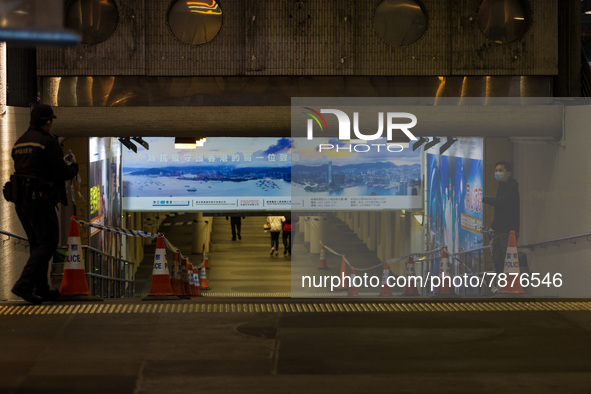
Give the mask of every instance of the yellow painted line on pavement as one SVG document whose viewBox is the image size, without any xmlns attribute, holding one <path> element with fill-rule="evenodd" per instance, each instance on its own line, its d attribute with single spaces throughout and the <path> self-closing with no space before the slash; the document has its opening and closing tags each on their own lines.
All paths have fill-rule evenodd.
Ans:
<svg viewBox="0 0 591 394">
<path fill-rule="evenodd" d="M 112 303 L 31 305 L 23 303 L 0 305 L 0 316 L 27 316 L 113 314 L 174 314 L 205 313 L 335 313 L 352 312 L 357 313 L 428 312 L 448 313 L 475 312 L 532 312 L 591 311 L 591 301 L 510 301 L 488 302 L 484 301 L 392 302 L 363 302 L 359 301 L 351 302 L 323 302 L 315 300 L 310 302 L 303 301 L 274 303 L 266 302 L 248 302 L 190 303 L 152 302 L 145 304 Z"/>
</svg>

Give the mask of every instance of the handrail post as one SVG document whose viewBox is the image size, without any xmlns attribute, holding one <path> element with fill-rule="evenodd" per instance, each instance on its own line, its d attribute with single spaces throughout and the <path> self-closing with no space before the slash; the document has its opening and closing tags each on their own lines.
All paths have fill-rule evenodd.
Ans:
<svg viewBox="0 0 591 394">
<path fill-rule="evenodd" d="M 482 250 L 479 250 L 478 253 L 478 272 L 479 274 L 483 274 L 483 265 L 482 256 L 483 258 Z M 482 296 L 482 286 L 479 286 L 479 288 L 478 292 L 479 296 Z"/>
</svg>

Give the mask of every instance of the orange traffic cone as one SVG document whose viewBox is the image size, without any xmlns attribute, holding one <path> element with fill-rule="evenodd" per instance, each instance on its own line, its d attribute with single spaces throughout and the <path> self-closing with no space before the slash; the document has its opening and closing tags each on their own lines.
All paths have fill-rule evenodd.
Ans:
<svg viewBox="0 0 591 394">
<path fill-rule="evenodd" d="M 352 267 L 351 272 L 351 277 L 350 275 L 351 281 L 349 289 L 348 287 L 348 291 L 347 295 L 350 296 L 359 296 L 358 290 L 356 286 L 355 288 L 354 281 L 356 274 L 355 276 L 355 271 Z"/>
<path fill-rule="evenodd" d="M 194 295 L 199 297 L 203 296 L 201 290 L 199 276 L 198 268 L 194 266 L 193 271 L 194 293 Z"/>
<path fill-rule="evenodd" d="M 520 282 L 520 269 L 517 250 L 515 233 L 512 229 L 510 232 L 508 241 L 504 267 L 504 273 L 507 274 L 506 281 L 506 286 L 500 288 L 499 293 L 508 294 L 524 294 L 525 292 Z"/>
<path fill-rule="evenodd" d="M 191 295 L 191 289 L 189 281 L 188 269 L 187 262 L 187 258 L 183 257 L 181 260 L 181 264 L 182 276 L 183 281 L 184 293 L 187 295 Z"/>
<path fill-rule="evenodd" d="M 339 277 L 341 281 L 340 285 L 333 290 L 342 291 L 347 291 L 348 287 L 345 282 L 345 278 L 347 277 L 347 264 L 345 258 L 343 254 L 341 268 L 341 272 Z"/>
<path fill-rule="evenodd" d="M 419 292 L 417 286 L 417 281 L 411 278 L 415 277 L 415 273 L 414 260 L 412 256 L 410 256 L 407 263 L 406 270 L 406 285 L 402 295 L 408 296 L 412 296 L 419 295 Z"/>
<path fill-rule="evenodd" d="M 182 273 L 181 264 L 179 260 L 179 253 L 178 251 L 173 254 L 173 259 L 171 279 L 171 286 L 175 295 L 182 299 L 186 299 L 190 298 L 185 293 L 183 281 L 182 277 Z"/>
<path fill-rule="evenodd" d="M 208 283 L 206 275 L 206 271 L 205 267 L 201 267 L 200 277 L 199 279 L 199 283 L 201 290 L 208 290 L 212 289 L 208 286 Z"/>
<path fill-rule="evenodd" d="M 388 263 L 384 263 L 383 276 L 382 274 L 381 289 L 379 295 L 380 296 L 392 296 L 393 292 L 392 293 L 392 289 L 388 284 L 389 272 L 389 268 Z"/>
<path fill-rule="evenodd" d="M 455 294 L 451 283 L 453 278 L 452 279 L 451 265 L 449 261 L 449 255 L 446 247 L 442 251 L 440 262 L 440 275 L 441 281 L 435 292 L 436 295 L 448 295 Z"/>
<path fill-rule="evenodd" d="M 90 295 L 90 293 L 86 277 L 84 257 L 81 246 L 78 223 L 75 216 L 71 216 L 69 231 L 68 245 L 65 260 L 63 277 L 60 289 L 60 300 L 101 300 L 100 298 Z"/>
<path fill-rule="evenodd" d="M 210 264 L 208 258 L 208 254 L 206 250 L 205 249 L 205 242 L 203 245 L 203 257 L 204 267 L 208 269 L 210 268 Z"/>
<path fill-rule="evenodd" d="M 325 248 L 323 244 L 321 246 L 319 262 L 317 269 L 320 270 L 327 270 L 329 269 L 326 263 L 325 252 Z"/>
<path fill-rule="evenodd" d="M 152 278 L 151 288 L 149 294 L 142 300 L 158 300 L 179 299 L 179 297 L 175 295 L 172 289 L 169 272 L 168 265 L 166 261 L 166 255 L 164 237 L 160 236 L 157 239 Z"/>
</svg>

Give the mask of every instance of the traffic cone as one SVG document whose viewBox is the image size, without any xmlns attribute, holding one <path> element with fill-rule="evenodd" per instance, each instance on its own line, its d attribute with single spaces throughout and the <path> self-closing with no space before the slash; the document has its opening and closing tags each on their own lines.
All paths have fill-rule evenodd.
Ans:
<svg viewBox="0 0 591 394">
<path fill-rule="evenodd" d="M 414 260 L 412 256 L 410 256 L 407 262 L 406 271 L 406 285 L 402 295 L 408 296 L 412 296 L 419 295 L 419 292 L 417 286 L 417 280 L 412 280 L 409 278 L 415 277 L 415 273 Z"/>
<path fill-rule="evenodd" d="M 194 291 L 194 295 L 199 297 L 203 296 L 201 290 L 199 276 L 199 272 L 197 267 L 194 267 L 193 270 Z"/>
<path fill-rule="evenodd" d="M 205 249 L 205 242 L 203 245 L 203 258 L 204 266 L 207 270 L 208 269 L 210 268 L 210 264 L 208 258 L 208 254 L 206 250 Z"/>
<path fill-rule="evenodd" d="M 506 286 L 500 288 L 498 293 L 509 294 L 524 294 L 525 292 L 520 282 L 520 270 L 516 242 L 515 232 L 511 229 L 509 236 L 504 266 L 504 273 L 507 274 L 506 282 Z"/>
<path fill-rule="evenodd" d="M 208 286 L 208 283 L 206 275 L 206 271 L 205 267 L 201 267 L 199 282 L 199 283 L 201 290 L 208 290 L 212 289 Z"/>
<path fill-rule="evenodd" d="M 183 257 L 181 260 L 181 264 L 182 276 L 183 281 L 184 293 L 187 295 L 191 295 L 191 289 L 189 281 L 188 269 L 187 264 L 187 258 Z"/>
<path fill-rule="evenodd" d="M 356 286 L 355 288 L 354 282 L 355 276 L 355 271 L 352 267 L 351 272 L 351 281 L 349 289 L 348 287 L 348 291 L 347 295 L 350 296 L 359 296 L 358 290 Z"/>
<path fill-rule="evenodd" d="M 389 277 L 389 268 L 388 263 L 384 263 L 384 266 L 382 278 L 381 289 L 379 295 L 380 296 L 392 296 L 393 292 L 392 293 L 392 288 L 388 285 L 387 281 Z"/>
<path fill-rule="evenodd" d="M 451 284 L 452 279 L 451 265 L 449 261 L 449 256 L 447 248 L 443 248 L 440 263 L 439 275 L 441 279 L 440 286 L 436 288 L 435 295 L 450 295 L 454 294 L 454 290 Z"/>
<path fill-rule="evenodd" d="M 195 288 L 195 278 L 193 274 L 194 271 L 192 263 L 189 260 L 187 263 L 187 273 L 189 289 L 188 293 L 191 297 L 196 295 Z"/>
<path fill-rule="evenodd" d="M 190 298 L 185 293 L 184 284 L 183 284 L 181 264 L 179 258 L 180 253 L 178 251 L 174 253 L 173 258 L 172 270 L 171 279 L 171 286 L 175 295 L 182 299 L 186 299 Z"/>
<path fill-rule="evenodd" d="M 71 216 L 67 249 L 65 259 L 64 269 L 62 282 L 60 288 L 60 300 L 102 300 L 102 298 L 91 295 L 87 282 L 84 258 L 83 252 L 81 246 L 78 223 L 75 216 Z"/>
<path fill-rule="evenodd" d="M 323 244 L 321 244 L 321 246 L 319 262 L 317 269 L 320 270 L 327 270 L 329 269 L 326 263 L 325 252 L 325 248 Z"/>
<path fill-rule="evenodd" d="M 333 290 L 342 291 L 347 291 L 349 287 L 345 284 L 345 280 L 344 280 L 347 276 L 347 265 L 346 261 L 345 256 L 342 257 L 341 272 L 339 277 L 341 280 L 341 284 L 336 288 Z"/>
<path fill-rule="evenodd" d="M 171 284 L 168 266 L 166 259 L 166 254 L 164 238 L 165 237 L 159 236 L 156 243 L 156 250 L 154 258 L 154 263 L 150 293 L 142 299 L 147 301 L 152 300 L 162 300 L 179 299 L 179 297 L 174 294 Z"/>
</svg>

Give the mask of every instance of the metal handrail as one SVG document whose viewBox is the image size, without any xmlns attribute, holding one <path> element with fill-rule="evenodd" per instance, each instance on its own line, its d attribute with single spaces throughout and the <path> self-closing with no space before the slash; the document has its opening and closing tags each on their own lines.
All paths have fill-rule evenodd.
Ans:
<svg viewBox="0 0 591 394">
<path fill-rule="evenodd" d="M 127 297 L 132 298 L 135 294 L 135 263 L 105 253 L 95 248 L 82 244 L 82 248 L 85 253 L 86 276 L 87 276 L 91 293 L 101 297 L 112 298 Z M 52 276 L 63 276 L 63 272 L 56 274 L 52 274 Z"/>
<path fill-rule="evenodd" d="M 134 265 L 135 264 L 134 262 L 125 260 L 105 253 L 95 248 L 91 247 L 87 245 L 82 245 L 83 250 L 84 249 L 87 249 L 95 253 L 97 253 L 105 257 L 112 258 L 116 259 L 122 262 L 122 263 Z"/>
<path fill-rule="evenodd" d="M 0 234 L 5 235 L 9 237 L 11 237 L 24 241 L 28 242 L 28 238 L 22 236 L 9 232 L 2 230 L 0 230 Z"/>
<path fill-rule="evenodd" d="M 454 257 L 460 255 L 472 253 L 487 250 L 491 248 L 491 244 L 487 246 L 481 247 L 473 249 L 467 250 L 462 251 L 454 253 L 448 253 L 449 257 Z M 438 256 L 434 256 L 425 258 L 418 259 L 415 261 L 429 261 L 439 259 L 442 257 L 439 254 Z"/>
<path fill-rule="evenodd" d="M 488 246 L 485 246 L 473 249 L 461 251 L 456 253 L 451 253 L 448 255 L 453 256 L 454 256 L 476 252 L 487 250 L 491 248 L 491 245 L 486 245 Z"/>
<path fill-rule="evenodd" d="M 532 250 L 537 247 L 545 247 L 549 244 L 557 244 L 566 241 L 571 241 L 582 238 L 586 238 L 591 241 L 590 236 L 591 238 L 591 233 L 584 233 L 586 234 L 581 234 L 560 238 L 530 244 L 517 246 L 518 249 L 528 249 Z"/>
<path fill-rule="evenodd" d="M 459 274 L 468 272 L 472 275 L 482 275 L 486 273 L 483 269 L 483 253 L 486 251 L 491 249 L 491 245 L 485 246 L 453 253 L 448 253 L 450 260 L 453 264 L 456 274 Z M 434 273 L 436 261 L 442 258 L 440 251 L 438 251 L 430 256 L 415 260 L 415 264 L 421 264 L 421 276 L 424 278 L 428 277 L 428 273 Z M 477 254 L 476 265 L 471 265 L 459 259 L 459 257 L 471 254 Z M 429 296 L 430 294 L 425 287 L 420 290 L 423 296 Z M 464 287 L 460 290 L 465 296 L 470 289 Z M 477 292 L 482 295 L 483 288 L 478 288 Z"/>
<path fill-rule="evenodd" d="M 86 245 L 82 245 L 82 249 L 86 251 L 86 256 L 96 256 L 103 262 L 117 262 L 117 269 L 106 269 L 111 275 L 105 275 L 102 273 L 103 267 L 95 264 L 96 257 L 87 258 L 87 267 L 91 269 L 86 274 L 87 277 L 95 279 L 90 283 L 91 287 L 102 294 L 96 294 L 104 297 L 108 297 L 126 295 L 132 298 L 135 293 L 135 263 L 105 253 L 97 249 Z M 23 241 L 28 243 L 28 238 L 4 230 L 0 230 L 0 234 Z M 63 273 L 53 273 L 52 276 L 63 276 Z"/>
</svg>

